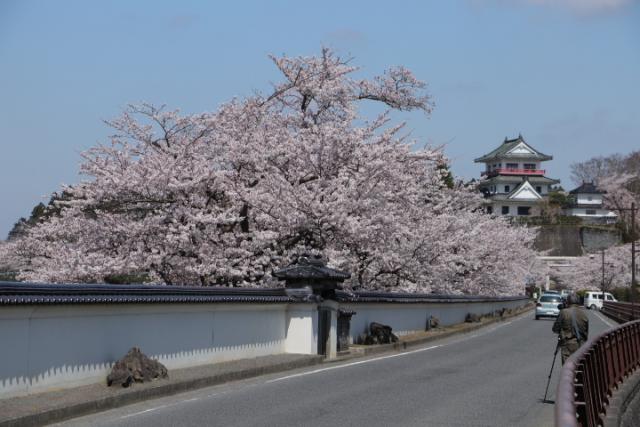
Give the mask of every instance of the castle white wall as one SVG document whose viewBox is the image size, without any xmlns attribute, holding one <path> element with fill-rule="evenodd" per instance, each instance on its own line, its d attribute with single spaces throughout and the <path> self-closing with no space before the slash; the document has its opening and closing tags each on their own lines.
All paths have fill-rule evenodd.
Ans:
<svg viewBox="0 0 640 427">
<path fill-rule="evenodd" d="M 591 205 L 598 206 L 602 205 L 603 201 L 603 199 L 602 195 L 598 194 L 579 194 L 576 196 L 576 200 L 578 204 Z"/>
<path fill-rule="evenodd" d="M 606 209 L 588 208 L 571 208 L 567 210 L 567 214 L 569 215 L 581 217 L 602 217 L 615 218 L 616 214 L 613 212 Z M 587 210 L 591 211 L 595 211 L 595 213 L 587 213 Z"/>
</svg>

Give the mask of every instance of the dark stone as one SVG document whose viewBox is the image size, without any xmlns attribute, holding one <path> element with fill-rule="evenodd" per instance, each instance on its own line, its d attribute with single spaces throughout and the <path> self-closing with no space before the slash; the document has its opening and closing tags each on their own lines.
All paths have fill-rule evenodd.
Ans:
<svg viewBox="0 0 640 427">
<path fill-rule="evenodd" d="M 465 322 L 472 323 L 481 321 L 481 316 L 477 314 L 473 313 L 468 313 L 466 317 Z"/>
<path fill-rule="evenodd" d="M 432 315 L 429 319 L 429 327 L 432 328 L 438 328 L 440 325 L 440 321 L 438 317 Z"/>
<path fill-rule="evenodd" d="M 159 378 L 168 378 L 167 368 L 159 362 L 150 358 L 141 352 L 139 348 L 133 346 L 124 357 L 116 362 L 107 378 L 107 385 L 121 384 L 123 387 L 127 387 L 134 382 L 147 382 Z"/>
<path fill-rule="evenodd" d="M 365 345 L 381 344 L 386 344 L 398 342 L 398 337 L 392 333 L 392 328 L 389 326 L 381 324 L 374 322 L 372 322 L 369 327 L 369 335 L 366 336 L 364 342 Z"/>
</svg>

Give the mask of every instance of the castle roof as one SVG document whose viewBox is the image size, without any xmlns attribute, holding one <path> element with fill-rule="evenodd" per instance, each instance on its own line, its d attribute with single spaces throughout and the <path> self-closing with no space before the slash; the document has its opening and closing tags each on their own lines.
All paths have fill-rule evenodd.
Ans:
<svg viewBox="0 0 640 427">
<path fill-rule="evenodd" d="M 525 180 L 525 177 L 517 175 L 512 176 L 506 175 L 498 175 L 493 177 L 484 179 L 485 180 L 480 181 L 479 186 L 484 187 L 489 185 L 502 184 L 519 184 L 520 182 Z M 545 176 L 527 176 L 526 179 L 533 185 L 551 185 L 558 184 L 560 180 L 549 178 Z"/>
<path fill-rule="evenodd" d="M 475 159 L 475 163 L 482 162 L 487 162 L 498 159 L 528 159 L 540 161 L 552 160 L 552 156 L 540 152 L 528 144 L 520 134 L 516 139 L 509 139 L 505 138 L 504 142 L 500 146 L 489 153 Z"/>
<path fill-rule="evenodd" d="M 599 190 L 597 187 L 593 182 L 589 183 L 583 182 L 580 186 L 569 192 L 569 194 L 605 194 L 606 192 L 607 191 Z"/>
</svg>

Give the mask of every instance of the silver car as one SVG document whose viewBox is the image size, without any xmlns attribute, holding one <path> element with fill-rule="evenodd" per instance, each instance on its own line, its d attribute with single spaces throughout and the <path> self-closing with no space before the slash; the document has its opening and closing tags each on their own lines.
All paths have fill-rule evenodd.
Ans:
<svg viewBox="0 0 640 427">
<path fill-rule="evenodd" d="M 536 321 L 542 317 L 557 317 L 559 314 L 559 305 L 563 303 L 561 295 L 555 294 L 543 294 L 538 301 L 536 305 L 535 317 Z"/>
</svg>

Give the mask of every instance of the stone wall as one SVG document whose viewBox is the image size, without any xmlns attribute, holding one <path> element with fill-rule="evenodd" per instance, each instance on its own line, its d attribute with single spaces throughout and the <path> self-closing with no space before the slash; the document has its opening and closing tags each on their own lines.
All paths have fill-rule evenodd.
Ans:
<svg viewBox="0 0 640 427">
<path fill-rule="evenodd" d="M 620 243 L 621 238 L 618 230 L 613 228 L 584 225 L 544 225 L 539 227 L 539 232 L 535 242 L 535 248 L 540 251 L 545 251 L 547 256 L 564 256 L 571 257 L 580 256 L 586 253 L 609 247 Z"/>
<path fill-rule="evenodd" d="M 579 256 L 584 255 L 580 233 L 580 226 L 572 225 L 544 225 L 538 227 L 539 231 L 535 243 L 535 248 L 539 251 L 547 252 L 546 256 Z"/>
<path fill-rule="evenodd" d="M 592 252 L 607 248 L 621 243 L 621 237 L 620 233 L 617 229 L 600 227 L 583 226 L 580 231 L 583 248 L 588 252 Z"/>
</svg>

